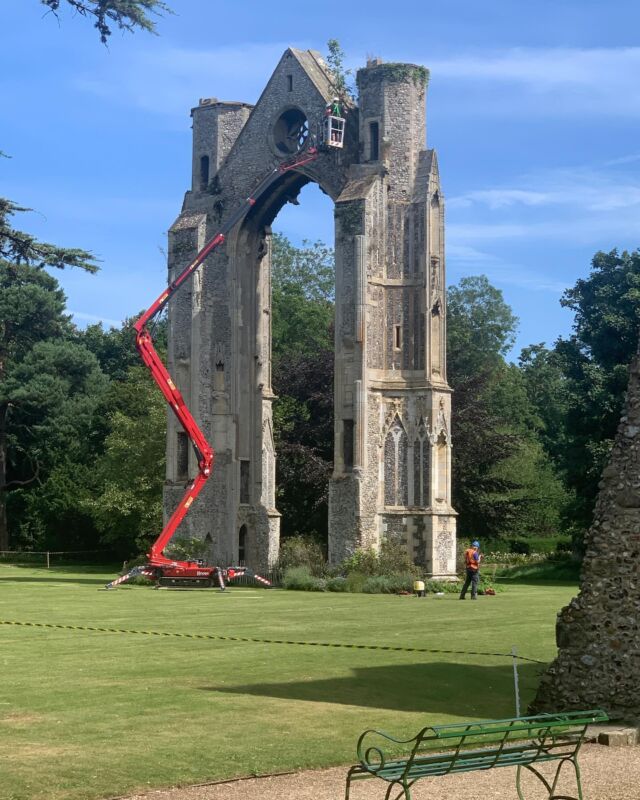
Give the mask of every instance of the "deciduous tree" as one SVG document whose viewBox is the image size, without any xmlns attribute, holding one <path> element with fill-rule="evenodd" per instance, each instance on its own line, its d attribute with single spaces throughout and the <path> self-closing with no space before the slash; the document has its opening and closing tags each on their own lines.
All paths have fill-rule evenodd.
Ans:
<svg viewBox="0 0 640 800">
<path fill-rule="evenodd" d="M 562 485 L 538 439 L 541 423 L 527 394 L 523 375 L 516 367 L 507 363 L 505 357 L 514 342 L 517 320 L 498 289 L 492 286 L 485 276 L 464 278 L 448 290 L 448 379 L 454 391 L 452 404 L 453 464 L 452 478 L 453 504 L 459 514 L 459 532 L 463 537 L 475 535 L 489 537 L 533 533 L 551 533 L 558 528 L 562 505 L 566 500 Z"/>
<path fill-rule="evenodd" d="M 165 476 L 166 404 L 163 397 L 151 380 L 145 366 L 132 366 L 128 371 L 126 379 L 112 383 L 108 399 L 108 432 L 104 444 L 104 451 L 96 460 L 91 483 L 83 507 L 93 519 L 99 531 L 102 544 L 125 556 L 144 552 L 162 530 L 162 488 Z"/>
<path fill-rule="evenodd" d="M 575 503 L 572 509 L 572 519 L 585 530 L 590 524 L 600 476 L 610 450 L 620 416 L 628 380 L 628 367 L 637 349 L 640 323 L 640 251 L 620 253 L 613 249 L 610 253 L 599 252 L 593 257 L 589 278 L 577 280 L 575 286 L 565 292 L 561 304 L 575 312 L 574 332 L 571 337 L 557 341 L 553 352 L 566 381 L 565 447 L 562 451 L 562 465 L 569 487 L 575 491 Z"/>
<path fill-rule="evenodd" d="M 302 247 L 296 247 L 282 234 L 274 234 L 272 242 L 272 324 L 273 358 L 276 363 L 284 359 L 304 353 L 309 354 L 321 349 L 333 349 L 334 286 L 335 286 L 333 251 L 320 242 L 311 243 L 305 240 Z"/>
<path fill-rule="evenodd" d="M 283 516 L 283 536 L 302 533 L 325 537 L 327 528 L 328 483 L 333 463 L 333 383 L 334 361 L 333 335 L 334 299 L 334 275 L 333 252 L 319 241 L 313 244 L 306 242 L 299 249 L 281 235 L 275 235 L 273 243 L 272 266 L 273 351 L 273 385 L 278 398 L 274 407 L 274 429 L 277 449 L 278 487 L 277 505 Z"/>
</svg>

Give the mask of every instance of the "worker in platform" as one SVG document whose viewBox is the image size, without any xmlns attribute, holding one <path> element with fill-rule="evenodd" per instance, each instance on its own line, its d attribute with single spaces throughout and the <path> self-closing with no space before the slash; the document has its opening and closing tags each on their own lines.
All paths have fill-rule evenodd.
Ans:
<svg viewBox="0 0 640 800">
<path fill-rule="evenodd" d="M 340 140 L 341 134 L 337 126 L 333 122 L 331 118 L 334 117 L 342 119 L 342 110 L 339 98 L 338 97 L 334 97 L 331 102 L 327 103 L 325 110 L 325 114 L 328 136 L 326 138 L 332 142 L 337 142 Z"/>
<path fill-rule="evenodd" d="M 480 565 L 482 557 L 480 553 L 480 545 L 479 541 L 475 540 L 471 543 L 471 547 L 466 549 L 464 553 L 466 575 L 460 596 L 461 601 L 466 599 L 466 592 L 471 585 L 471 599 L 476 601 L 477 597 L 478 585 L 480 574 Z"/>
<path fill-rule="evenodd" d="M 325 109 L 325 116 L 333 116 L 337 117 L 342 118 L 342 110 L 339 98 L 338 97 L 334 97 L 331 102 L 327 102 Z"/>
</svg>

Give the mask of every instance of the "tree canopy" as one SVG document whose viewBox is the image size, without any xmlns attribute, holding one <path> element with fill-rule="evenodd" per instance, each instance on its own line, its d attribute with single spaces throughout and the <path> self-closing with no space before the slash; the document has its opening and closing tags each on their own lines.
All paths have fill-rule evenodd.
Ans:
<svg viewBox="0 0 640 800">
<path fill-rule="evenodd" d="M 598 252 L 593 258 L 589 275 L 564 293 L 561 303 L 575 312 L 573 335 L 556 341 L 552 355 L 545 356 L 562 375 L 563 433 L 564 445 L 555 456 L 575 499 L 569 511 L 569 518 L 578 533 L 590 524 L 601 474 L 612 445 L 622 409 L 628 381 L 629 365 L 638 347 L 638 334 L 640 323 L 640 251 L 618 253 L 614 250 L 608 253 Z"/>
<path fill-rule="evenodd" d="M 273 236 L 272 257 L 272 306 L 273 378 L 274 390 L 278 398 L 274 406 L 274 431 L 278 458 L 277 505 L 282 514 L 282 535 L 307 534 L 323 539 L 327 528 L 328 481 L 333 467 L 333 389 L 334 353 L 333 334 L 335 277 L 332 250 L 321 243 L 304 242 L 301 248 L 295 247 L 286 237 L 277 234 Z"/>
<path fill-rule="evenodd" d="M 39 241 L 31 235 L 13 227 L 13 216 L 29 210 L 0 197 L 0 550 L 8 549 L 9 539 L 6 505 L 8 491 L 42 479 L 40 472 L 47 449 L 45 429 L 51 430 L 56 426 L 53 420 L 77 389 L 77 375 L 67 374 L 67 383 L 63 378 L 66 372 L 65 359 L 59 348 L 65 348 L 72 368 L 77 354 L 65 339 L 69 336 L 71 328 L 69 317 L 65 315 L 65 298 L 56 281 L 45 269 L 75 267 L 94 273 L 98 267 L 92 254 L 76 248 L 66 248 Z"/>
<path fill-rule="evenodd" d="M 272 239 L 272 326 L 273 356 L 276 367 L 281 360 L 301 354 L 311 354 L 320 349 L 333 349 L 334 287 L 335 283 L 333 257 L 333 251 L 322 243 L 304 241 L 302 247 L 296 247 L 284 236 L 276 233 Z"/>
<path fill-rule="evenodd" d="M 458 285 L 449 287 L 447 329 L 448 351 L 448 380 L 454 391 L 452 406 L 453 458 L 452 481 L 453 506 L 458 512 L 458 529 L 461 536 L 504 537 L 557 531 L 561 510 L 566 499 L 553 465 L 537 437 L 541 426 L 526 390 L 526 385 L 522 371 L 504 360 L 515 339 L 517 320 L 498 289 L 492 286 L 485 275 L 462 278 Z"/>
</svg>

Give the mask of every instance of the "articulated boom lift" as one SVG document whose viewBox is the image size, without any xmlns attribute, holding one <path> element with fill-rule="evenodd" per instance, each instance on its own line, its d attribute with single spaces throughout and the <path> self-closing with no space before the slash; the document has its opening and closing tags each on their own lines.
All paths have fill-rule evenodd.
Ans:
<svg viewBox="0 0 640 800">
<path fill-rule="evenodd" d="M 226 236 L 263 194 L 282 174 L 296 169 L 318 158 L 320 151 L 316 145 L 310 145 L 285 162 L 280 164 L 259 183 L 253 192 L 222 226 L 220 230 L 200 251 L 195 258 L 140 317 L 133 326 L 136 332 L 136 347 L 151 374 L 188 436 L 198 460 L 198 474 L 187 487 L 185 494 L 147 555 L 147 564 L 135 567 L 127 573 L 107 584 L 106 588 L 113 588 L 139 575 L 150 577 L 160 585 L 195 586 L 218 586 L 224 591 L 225 582 L 243 576 L 250 577 L 269 587 L 270 582 L 245 567 L 221 567 L 205 565 L 201 560 L 180 561 L 165 556 L 163 552 L 212 472 L 214 461 L 214 452 L 186 405 L 182 396 L 155 350 L 147 325 L 166 305 L 172 297 L 204 261 L 209 254 L 225 241 Z M 324 134 L 322 147 L 343 148 L 343 128 L 339 139 L 332 139 Z"/>
</svg>

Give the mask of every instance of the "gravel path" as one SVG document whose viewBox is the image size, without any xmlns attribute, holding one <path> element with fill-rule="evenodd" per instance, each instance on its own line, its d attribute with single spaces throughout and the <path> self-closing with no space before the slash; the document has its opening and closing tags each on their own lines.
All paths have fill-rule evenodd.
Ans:
<svg viewBox="0 0 640 800">
<path fill-rule="evenodd" d="M 346 766 L 330 769 L 243 780 L 155 792 L 132 796 L 127 800 L 341 800 L 344 796 Z M 589 744 L 582 748 L 579 759 L 582 775 L 585 800 L 640 800 L 640 746 L 615 748 Z M 516 800 L 515 768 L 503 768 L 422 781 L 416 784 L 413 795 L 416 800 Z M 354 784 L 350 800 L 383 800 L 386 786 L 379 780 L 369 780 Z M 546 795 L 537 788 L 534 783 L 524 785 L 526 800 L 538 800 Z M 565 781 L 558 787 L 575 796 L 575 784 L 570 781 L 570 770 L 566 768 Z"/>
</svg>

